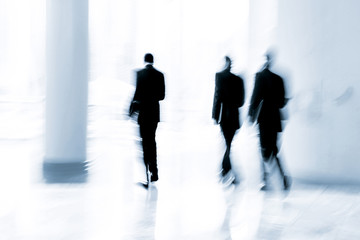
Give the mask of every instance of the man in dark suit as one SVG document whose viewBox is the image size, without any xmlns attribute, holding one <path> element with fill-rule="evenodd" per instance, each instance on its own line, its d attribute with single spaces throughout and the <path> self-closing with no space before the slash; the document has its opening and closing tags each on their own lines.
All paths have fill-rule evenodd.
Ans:
<svg viewBox="0 0 360 240">
<path fill-rule="evenodd" d="M 165 88 L 164 75 L 153 67 L 154 59 L 152 54 L 146 53 L 144 59 L 146 67 L 136 72 L 136 88 L 132 102 L 130 107 L 129 114 L 131 117 L 136 111 L 138 114 L 138 122 L 140 130 L 140 136 L 142 140 L 144 162 L 146 169 L 147 181 L 149 182 L 148 172 L 150 172 L 150 179 L 152 183 L 158 180 L 157 157 L 155 135 L 158 123 L 160 120 L 160 112 L 159 101 L 163 100 L 165 96 Z"/>
<path fill-rule="evenodd" d="M 230 172 L 232 168 L 230 158 L 230 154 L 231 144 L 237 129 L 241 128 L 240 127 L 239 114 L 239 108 L 243 105 L 244 101 L 244 84 L 242 78 L 231 73 L 231 65 L 232 63 L 230 58 L 227 55 L 225 58 L 225 68 L 223 71 L 216 73 L 215 80 L 215 90 L 212 114 L 212 118 L 214 119 L 216 123 L 220 125 L 225 141 L 226 145 L 226 150 L 222 162 L 222 169 L 221 173 L 223 178 Z M 233 183 L 237 183 L 237 179 L 234 175 Z"/>
<path fill-rule="evenodd" d="M 266 55 L 267 60 L 262 70 L 256 74 L 255 80 L 255 84 L 251 100 L 249 111 L 249 115 L 252 122 L 257 120 L 259 127 L 260 141 L 261 151 L 263 159 L 263 175 L 264 185 L 261 190 L 268 190 L 267 181 L 267 174 L 265 170 L 265 162 L 270 162 L 270 160 L 275 159 L 280 172 L 283 178 L 284 189 L 288 190 L 290 186 L 290 178 L 285 174 L 278 156 L 277 138 L 278 132 L 282 132 L 280 109 L 284 107 L 286 103 L 284 83 L 281 77 L 270 71 L 272 57 L 271 53 Z"/>
</svg>

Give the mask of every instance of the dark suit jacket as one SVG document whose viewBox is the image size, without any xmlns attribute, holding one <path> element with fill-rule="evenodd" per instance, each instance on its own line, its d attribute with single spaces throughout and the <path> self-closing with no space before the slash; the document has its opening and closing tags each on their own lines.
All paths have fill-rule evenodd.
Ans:
<svg viewBox="0 0 360 240">
<path fill-rule="evenodd" d="M 146 67 L 136 72 L 136 89 L 134 95 L 133 100 L 130 107 L 130 116 L 135 112 L 139 112 L 138 119 L 138 124 L 149 123 L 158 123 L 160 120 L 160 114 L 159 101 L 164 99 L 165 95 L 165 87 L 164 76 L 161 72 L 157 70 L 151 65 L 147 65 Z"/>
<path fill-rule="evenodd" d="M 228 128 L 239 129 L 240 127 L 239 116 L 239 112 L 238 108 L 242 106 L 244 102 L 244 84 L 242 78 L 239 77 L 231 73 L 229 69 L 216 73 L 215 91 L 214 98 L 212 114 L 213 119 L 214 119 L 223 126 Z"/>
<path fill-rule="evenodd" d="M 282 132 L 280 113 L 280 109 L 285 106 L 285 92 L 283 80 L 281 77 L 271 72 L 267 67 L 265 69 L 257 73 L 255 79 L 255 84 L 251 100 L 249 112 L 250 117 L 255 118 L 255 116 L 259 106 L 262 107 L 260 108 L 257 120 L 259 124 L 268 129 L 273 131 Z"/>
</svg>

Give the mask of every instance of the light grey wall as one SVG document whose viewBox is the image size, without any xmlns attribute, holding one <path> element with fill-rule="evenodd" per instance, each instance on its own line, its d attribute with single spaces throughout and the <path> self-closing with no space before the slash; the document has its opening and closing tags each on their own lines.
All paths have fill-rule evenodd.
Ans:
<svg viewBox="0 0 360 240">
<path fill-rule="evenodd" d="M 301 0 L 295 1 L 279 0 L 275 32 L 275 43 L 278 54 L 278 71 L 284 75 L 287 81 L 289 94 L 291 98 L 288 108 L 290 118 L 287 123 L 283 138 L 282 153 L 286 162 L 294 176 L 312 181 L 319 182 L 351 183 L 360 182 L 360 140 L 360 96 L 359 92 L 360 82 L 359 60 L 360 48 L 360 2 L 355 0 L 340 1 L 336 0 Z"/>
</svg>

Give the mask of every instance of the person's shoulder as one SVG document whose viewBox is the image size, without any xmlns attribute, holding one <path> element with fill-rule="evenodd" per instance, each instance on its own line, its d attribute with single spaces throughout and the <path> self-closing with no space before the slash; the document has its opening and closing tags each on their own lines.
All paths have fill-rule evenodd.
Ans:
<svg viewBox="0 0 360 240">
<path fill-rule="evenodd" d="M 223 70 L 216 73 L 216 75 L 220 77 L 224 77 L 229 75 L 229 71 Z"/>
<path fill-rule="evenodd" d="M 274 77 L 279 78 L 281 77 L 276 73 L 272 71 L 268 70 L 268 73 Z"/>
<path fill-rule="evenodd" d="M 265 75 L 264 70 L 260 70 L 262 71 L 259 71 L 255 73 L 255 77 L 256 79 L 260 78 Z"/>
<path fill-rule="evenodd" d="M 263 77 L 275 79 L 276 78 L 280 78 L 280 76 L 273 72 L 269 69 L 267 68 L 265 68 L 263 69 L 255 74 L 257 75 L 255 76 L 259 77 Z"/>
<path fill-rule="evenodd" d="M 269 69 L 264 67 L 260 69 L 256 72 L 255 76 L 256 75 L 260 75 L 258 76 L 266 74 L 269 72 Z"/>
<path fill-rule="evenodd" d="M 146 72 L 147 69 L 145 68 L 138 68 L 140 69 L 136 69 L 135 72 L 139 74 L 140 73 Z"/>
<path fill-rule="evenodd" d="M 281 76 L 276 73 L 275 73 L 271 71 L 269 71 L 269 75 L 273 78 L 271 79 L 277 79 L 275 80 L 282 81 L 283 80 Z"/>
<path fill-rule="evenodd" d="M 259 84 L 263 84 L 266 79 L 269 79 L 272 77 L 269 78 L 269 73 L 268 69 L 263 69 L 259 71 L 255 74 L 255 81 Z"/>
<path fill-rule="evenodd" d="M 237 82 L 243 85 L 244 84 L 244 80 L 242 76 L 240 75 L 235 75 L 236 79 Z"/>
<path fill-rule="evenodd" d="M 157 74 L 157 76 L 164 76 L 164 74 L 159 70 L 153 67 L 151 70 Z"/>
<path fill-rule="evenodd" d="M 243 79 L 242 75 L 239 73 L 231 73 L 231 76 L 233 76 L 233 78 L 239 79 Z"/>
<path fill-rule="evenodd" d="M 161 71 L 154 67 L 152 68 L 153 70 L 154 71 L 158 73 L 163 73 Z"/>
</svg>

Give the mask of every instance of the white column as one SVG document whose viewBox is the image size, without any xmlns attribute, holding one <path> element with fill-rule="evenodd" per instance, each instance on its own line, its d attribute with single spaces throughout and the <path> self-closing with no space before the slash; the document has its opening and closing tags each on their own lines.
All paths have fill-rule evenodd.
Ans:
<svg viewBox="0 0 360 240">
<path fill-rule="evenodd" d="M 45 173 L 45 178 L 50 177 L 51 179 L 52 170 L 60 171 L 64 168 L 67 173 L 84 169 L 86 157 L 87 106 L 88 96 L 88 0 L 47 0 L 46 17 L 47 24 L 46 29 L 47 70 L 46 103 L 46 125 L 44 171 L 51 169 L 49 174 Z M 65 176 L 61 172 L 60 176 Z"/>
</svg>

